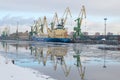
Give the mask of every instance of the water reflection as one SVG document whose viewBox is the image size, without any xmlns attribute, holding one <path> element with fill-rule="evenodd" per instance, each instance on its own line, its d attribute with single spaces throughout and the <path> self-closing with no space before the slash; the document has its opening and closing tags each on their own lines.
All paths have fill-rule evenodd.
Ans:
<svg viewBox="0 0 120 80">
<path fill-rule="evenodd" d="M 73 49 L 75 53 L 75 55 L 73 55 L 73 58 L 77 59 L 76 60 L 76 66 L 78 69 L 79 75 L 80 73 L 81 80 L 84 80 L 85 72 L 85 65 L 83 68 L 83 64 L 82 66 L 80 55 L 82 51 L 82 47 L 84 46 L 80 47 L 79 45 L 75 45 L 74 44 Z"/>
<path fill-rule="evenodd" d="M 104 60 L 103 64 L 103 68 L 107 68 L 106 64 L 106 60 L 107 50 L 103 49 L 103 58 L 104 56 L 103 60 Z M 105 47 L 107 45 L 104 45 L 104 49 Z"/>
<path fill-rule="evenodd" d="M 51 45 L 43 46 L 42 44 L 42 47 L 40 43 L 39 45 L 37 44 L 38 45 L 28 44 L 21 44 L 18 42 L 11 44 L 11 43 L 9 44 L 5 42 L 2 43 L 4 49 L 6 50 L 3 50 L 7 52 L 8 46 L 11 46 L 15 48 L 15 52 L 16 52 L 18 58 L 19 49 L 20 50 L 22 49 L 20 48 L 29 49 L 30 51 L 30 55 L 33 56 L 34 56 L 34 61 L 36 61 L 39 63 L 37 64 L 42 64 L 44 66 L 48 66 L 47 63 L 51 62 L 53 66 L 54 71 L 57 71 L 58 66 L 62 68 L 61 69 L 63 72 L 66 78 L 67 77 L 68 77 L 71 71 L 71 67 L 75 64 L 76 67 L 78 71 L 79 77 L 80 75 L 81 80 L 84 80 L 85 72 L 85 67 L 83 67 L 81 60 L 80 55 L 82 51 L 82 47 L 81 46 L 77 44 L 73 45 L 73 47 L 72 51 L 74 51 L 74 54 L 72 54 L 73 58 L 66 61 L 66 56 L 71 57 L 66 54 L 70 54 L 69 53 L 68 49 L 69 50 L 68 48 L 70 48 L 63 45 L 64 46 L 59 45 L 61 46 L 54 44 L 56 45 Z M 71 64 L 70 65 L 70 61 L 75 61 L 75 63 Z M 23 63 L 22 61 L 21 65 Z"/>
<path fill-rule="evenodd" d="M 60 65 L 66 77 L 68 76 L 70 72 L 71 66 L 66 65 L 66 60 L 65 62 L 64 56 L 68 55 L 67 54 L 67 49 L 68 51 L 67 47 L 53 46 L 54 47 L 50 46 L 44 47 L 45 48 L 38 46 L 31 46 L 30 49 L 31 49 L 31 53 L 34 55 L 37 60 L 38 60 L 39 64 L 42 62 L 45 67 L 49 58 L 49 61 L 53 62 L 54 64 L 53 63 L 54 69 L 55 70 L 56 70 L 58 65 Z"/>
<path fill-rule="evenodd" d="M 7 53 L 7 52 L 9 48 L 8 44 L 5 42 L 3 42 L 1 43 L 2 47 L 6 53 Z"/>
<path fill-rule="evenodd" d="M 9 60 L 7 57 L 9 49 L 8 43 L 7 43 L 3 41 L 1 44 L 4 52 L 3 52 L 5 56 L 4 56 L 6 60 L 5 61 L 6 64 L 8 64 Z"/>
<path fill-rule="evenodd" d="M 22 42 L 15 42 L 10 43 L 2 42 L 0 46 L 2 47 L 0 49 L 2 53 L 0 53 L 0 54 L 4 54 L 6 58 L 8 58 L 6 57 L 12 58 L 15 60 L 15 64 L 24 67 L 29 67 L 37 70 L 41 72 L 51 76 L 59 80 L 95 80 L 99 78 L 95 78 L 102 74 L 102 69 L 104 74 L 104 71 L 110 69 L 111 65 L 116 64 L 119 64 L 120 60 L 119 56 L 120 56 L 119 52 L 117 51 L 103 50 L 97 48 L 100 46 L 104 46 L 104 45 L 94 45 L 76 44 L 70 44 L 44 43 L 38 43 L 26 42 L 28 43 Z M 115 68 L 112 67 L 114 71 Z M 100 80 L 104 80 L 106 79 L 102 79 Z M 109 68 L 105 68 L 108 67 L 109 65 Z M 101 70 L 101 73 L 98 72 L 100 72 Z M 97 76 L 92 76 L 95 75 Z M 92 75 L 91 73 L 92 71 Z M 89 76 L 90 74 L 90 78 Z M 107 78 L 106 80 L 108 80 Z M 117 62 L 118 60 L 118 63 Z M 91 65 L 93 66 L 90 66 Z M 103 69 L 104 68 L 106 69 Z"/>
<path fill-rule="evenodd" d="M 40 65 L 41 61 L 43 65 L 46 66 L 47 62 L 48 59 L 54 63 L 53 66 L 54 64 L 54 69 L 56 72 L 57 68 L 58 65 L 61 66 L 62 69 L 66 77 L 70 74 L 71 66 L 72 65 L 67 65 L 65 60 L 65 56 L 70 53 L 68 53 L 68 48 L 63 46 L 49 46 L 45 47 L 39 46 L 32 46 L 30 47 L 31 51 L 31 54 L 35 56 L 35 57 L 38 61 Z M 76 44 L 76 45 L 73 46 L 73 51 L 76 53 L 73 55 L 73 59 L 74 58 L 76 62 L 76 66 L 79 74 L 80 74 L 81 80 L 84 80 L 85 72 L 85 67 L 83 67 L 81 61 L 80 54 L 82 51 L 82 49 L 83 45 L 82 47 Z"/>
<path fill-rule="evenodd" d="M 107 68 L 106 63 L 106 53 L 104 51 L 104 60 L 103 58 L 104 61 L 103 68 Z"/>
</svg>

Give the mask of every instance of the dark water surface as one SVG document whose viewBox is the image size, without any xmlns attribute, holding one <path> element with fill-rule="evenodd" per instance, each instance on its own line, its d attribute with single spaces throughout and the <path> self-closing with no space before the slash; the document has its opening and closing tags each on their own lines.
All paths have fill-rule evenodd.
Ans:
<svg viewBox="0 0 120 80">
<path fill-rule="evenodd" d="M 109 50 L 99 49 L 99 47 L 119 47 L 119 45 L 115 46 L 111 45 L 97 44 L 98 45 L 92 44 L 93 45 L 88 44 L 74 43 L 54 43 L 40 42 L 20 41 L 4 41 L 0 42 L 0 54 L 4 56 L 5 56 L 6 59 L 10 59 L 8 58 L 15 60 L 15 64 L 19 66 L 30 68 L 34 69 L 41 72 L 42 73 L 50 76 L 58 80 L 119 80 L 120 78 L 119 73 L 120 75 L 120 51 L 118 50 L 113 50 L 115 51 Z"/>
</svg>

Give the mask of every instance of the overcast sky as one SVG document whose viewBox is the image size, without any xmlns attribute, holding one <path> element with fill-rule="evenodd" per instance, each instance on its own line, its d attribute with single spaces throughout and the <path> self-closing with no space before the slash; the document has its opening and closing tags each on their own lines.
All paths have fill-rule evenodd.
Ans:
<svg viewBox="0 0 120 80">
<path fill-rule="evenodd" d="M 120 0 L 0 0 L 0 26 L 9 25 L 16 25 L 17 20 L 18 21 L 20 25 L 26 25 L 28 26 L 33 24 L 33 20 L 38 18 L 39 17 L 47 16 L 48 19 L 52 18 L 55 12 L 57 12 L 59 17 L 61 17 L 63 14 L 66 7 L 69 7 L 71 11 L 73 17 L 72 18 L 73 20 L 77 18 L 80 11 L 82 5 L 85 5 L 87 16 L 87 21 L 86 19 L 87 24 L 86 27 L 87 28 L 83 27 L 82 28 L 83 31 L 87 30 L 89 32 L 99 32 L 104 33 L 104 18 L 106 17 L 108 19 L 107 22 L 107 32 L 111 32 L 118 33 L 120 32 L 119 26 L 120 28 Z M 68 27 L 69 30 L 73 29 L 71 28 Z"/>
</svg>

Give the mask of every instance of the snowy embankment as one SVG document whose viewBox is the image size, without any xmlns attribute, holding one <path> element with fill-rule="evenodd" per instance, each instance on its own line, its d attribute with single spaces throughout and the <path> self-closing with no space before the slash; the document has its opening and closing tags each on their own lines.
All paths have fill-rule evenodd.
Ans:
<svg viewBox="0 0 120 80">
<path fill-rule="evenodd" d="M 0 55 L 0 79 L 3 80 L 56 80 L 54 79 L 53 79 L 48 76 L 42 74 L 36 71 L 31 69 L 25 68 L 20 67 L 13 64 L 12 65 L 12 61 L 5 58 Z"/>
</svg>

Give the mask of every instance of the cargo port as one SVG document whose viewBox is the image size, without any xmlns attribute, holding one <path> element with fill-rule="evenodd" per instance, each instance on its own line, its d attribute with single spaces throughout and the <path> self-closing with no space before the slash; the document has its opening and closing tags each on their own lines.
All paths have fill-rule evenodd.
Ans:
<svg viewBox="0 0 120 80">
<path fill-rule="evenodd" d="M 78 1 L 72 0 L 16 0 L 12 1 L 8 0 L 1 0 L 0 3 L 0 61 L 0 76 L 0 80 L 119 80 L 120 78 L 119 74 L 120 74 L 119 68 L 120 68 L 120 22 L 119 16 L 120 12 L 120 1 L 110 0 L 82 0 Z"/>
<path fill-rule="evenodd" d="M 98 34 L 94 35 L 86 35 L 86 34 L 82 32 L 81 27 L 82 23 L 83 25 L 83 20 L 86 20 L 86 12 L 85 7 L 86 6 L 82 5 L 79 15 L 77 19 L 74 19 L 74 21 L 76 24 L 75 28 L 73 25 L 73 31 L 75 31 L 71 34 L 68 34 L 68 30 L 65 27 L 68 17 L 72 17 L 71 11 L 70 11 L 69 7 L 66 8 L 64 12 L 62 17 L 60 18 L 59 19 L 58 15 L 56 11 L 55 13 L 52 20 L 51 19 L 50 25 L 48 25 L 47 18 L 45 15 L 43 18 L 38 18 L 38 19 L 34 21 L 34 23 L 31 27 L 31 31 L 26 30 L 26 32 L 19 32 L 18 25 L 17 23 L 17 26 L 16 33 L 9 34 L 9 28 L 5 28 L 1 35 L 0 39 L 3 40 L 25 40 L 29 41 L 29 40 L 41 42 L 55 42 L 72 43 L 82 43 L 99 44 L 105 44 L 103 43 L 110 44 L 119 44 L 120 42 L 120 35 L 114 35 L 108 34 L 107 36 L 106 31 L 106 27 L 105 30 L 105 34 L 101 35 Z M 105 17 L 104 21 L 105 19 L 105 28 L 106 26 L 106 20 L 107 20 Z M 47 33 L 45 33 L 44 29 L 46 28 L 47 32 L 46 30 Z"/>
</svg>

